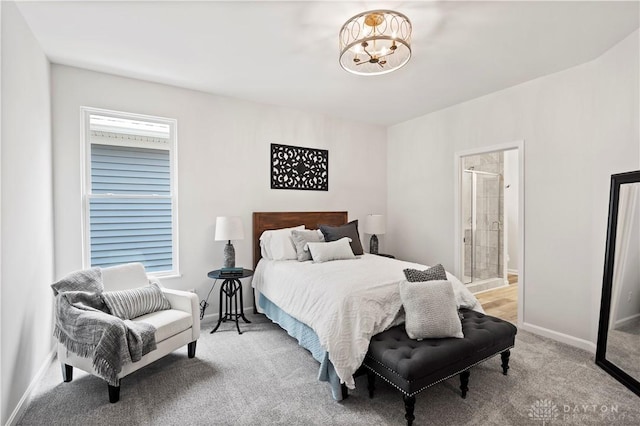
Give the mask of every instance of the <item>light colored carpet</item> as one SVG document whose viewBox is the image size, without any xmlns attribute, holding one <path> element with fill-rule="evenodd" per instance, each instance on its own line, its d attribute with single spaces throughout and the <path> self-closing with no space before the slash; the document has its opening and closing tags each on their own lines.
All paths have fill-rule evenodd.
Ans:
<svg viewBox="0 0 640 426">
<path fill-rule="evenodd" d="M 208 424 L 223 425 L 405 425 L 403 404 L 400 392 L 378 380 L 375 398 L 369 400 L 364 376 L 357 378 L 357 389 L 343 402 L 332 401 L 327 384 L 316 381 L 318 363 L 287 334 L 262 316 L 248 315 L 253 324 L 242 324 L 244 335 L 238 335 L 233 324 L 224 324 L 214 335 L 208 334 L 213 324 L 204 323 L 195 359 L 187 359 L 186 347 L 123 379 L 120 403 L 109 404 L 105 382 L 75 369 L 73 382 L 63 384 L 58 363 L 53 364 L 36 390 L 32 402 L 19 423 L 25 425 L 204 425 Z M 496 357 L 472 369 L 467 399 L 459 397 L 459 378 L 453 378 L 432 387 L 417 395 L 415 425 L 450 425 L 640 424 L 640 399 L 597 367 L 592 354 L 521 331 L 511 355 L 509 376 L 501 375 L 500 358 Z"/>
</svg>

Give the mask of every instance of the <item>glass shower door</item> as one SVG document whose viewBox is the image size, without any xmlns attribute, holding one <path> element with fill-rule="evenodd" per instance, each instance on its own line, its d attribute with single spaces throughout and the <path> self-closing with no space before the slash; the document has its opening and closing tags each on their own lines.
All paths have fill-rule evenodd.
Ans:
<svg viewBox="0 0 640 426">
<path fill-rule="evenodd" d="M 473 221 L 474 215 L 474 173 L 470 170 L 464 170 L 462 176 L 462 193 L 461 197 L 462 205 L 462 214 L 463 246 L 463 271 L 461 279 L 464 284 L 472 283 L 473 279 L 473 233 L 474 225 Z"/>
<path fill-rule="evenodd" d="M 462 282 L 466 284 L 488 279 L 502 277 L 502 267 L 501 254 L 502 237 L 501 232 L 502 228 L 501 201 L 500 192 L 501 178 L 500 174 L 470 170 L 464 170 L 462 180 L 462 205 L 464 257 Z"/>
</svg>

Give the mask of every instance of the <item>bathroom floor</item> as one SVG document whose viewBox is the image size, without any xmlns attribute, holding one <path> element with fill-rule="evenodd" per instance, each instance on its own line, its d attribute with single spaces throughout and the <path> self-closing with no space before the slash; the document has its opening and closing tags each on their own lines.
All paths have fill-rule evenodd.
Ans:
<svg viewBox="0 0 640 426">
<path fill-rule="evenodd" d="M 475 295 L 482 305 L 487 314 L 493 316 L 506 320 L 515 324 L 517 323 L 517 309 L 518 285 L 517 280 L 511 284 L 511 276 L 509 276 L 510 285 L 487 291 L 476 293 Z"/>
</svg>

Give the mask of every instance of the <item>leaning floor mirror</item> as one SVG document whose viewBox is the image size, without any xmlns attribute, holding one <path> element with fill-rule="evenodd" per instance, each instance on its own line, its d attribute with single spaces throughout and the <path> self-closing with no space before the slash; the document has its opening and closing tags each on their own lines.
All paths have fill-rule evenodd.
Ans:
<svg viewBox="0 0 640 426">
<path fill-rule="evenodd" d="M 612 175 L 611 182 L 608 225 L 600 316 L 596 357 L 596 364 L 626 386 L 640 397 L 640 171 Z"/>
</svg>

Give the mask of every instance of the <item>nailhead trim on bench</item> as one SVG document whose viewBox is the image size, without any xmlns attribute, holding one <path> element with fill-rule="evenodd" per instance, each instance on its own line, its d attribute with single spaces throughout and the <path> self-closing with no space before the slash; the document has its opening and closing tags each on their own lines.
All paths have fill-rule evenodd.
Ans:
<svg viewBox="0 0 640 426">
<path fill-rule="evenodd" d="M 426 389 L 432 386 L 448 379 L 457 375 L 505 351 L 514 348 L 514 345 L 512 345 L 471 365 L 448 376 L 426 386 L 410 394 L 403 390 L 383 376 L 371 367 L 364 363 L 363 364 L 365 367 L 387 382 L 407 396 L 410 397 L 414 396 Z M 385 368 L 388 371 L 392 373 L 398 377 L 410 383 L 411 381 L 408 380 L 399 375 L 397 372 L 391 369 L 377 360 L 366 356 L 366 360 L 370 360 Z"/>
</svg>

